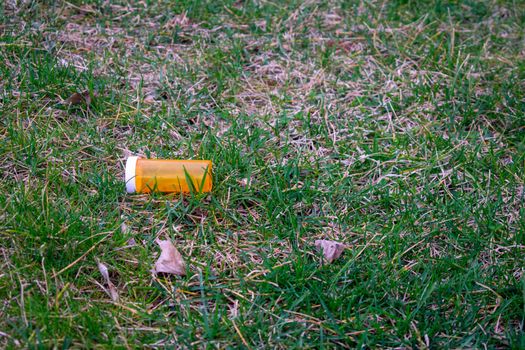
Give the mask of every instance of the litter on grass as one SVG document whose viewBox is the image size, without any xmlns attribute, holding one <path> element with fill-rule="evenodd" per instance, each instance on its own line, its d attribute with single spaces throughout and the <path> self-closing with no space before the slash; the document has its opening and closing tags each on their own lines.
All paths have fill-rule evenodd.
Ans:
<svg viewBox="0 0 525 350">
<path fill-rule="evenodd" d="M 212 188 L 212 162 L 209 160 L 175 160 L 153 159 L 146 159 L 134 156 L 130 156 L 126 161 L 125 176 L 126 189 L 128 193 L 138 193 L 161 192 L 168 193 L 172 192 L 179 193 L 195 193 L 210 192 Z"/>
</svg>

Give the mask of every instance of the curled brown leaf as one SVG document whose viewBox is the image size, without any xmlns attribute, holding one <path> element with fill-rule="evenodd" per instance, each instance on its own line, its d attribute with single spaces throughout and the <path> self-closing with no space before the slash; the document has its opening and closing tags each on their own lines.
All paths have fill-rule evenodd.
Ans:
<svg viewBox="0 0 525 350">
<path fill-rule="evenodd" d="M 80 93 L 76 92 L 74 93 L 68 98 L 64 101 L 64 104 L 73 105 L 78 105 L 84 103 L 89 106 L 91 102 L 91 95 L 89 90 L 86 90 Z M 93 97 L 94 96 L 98 95 L 95 93 L 93 93 Z"/>
</svg>

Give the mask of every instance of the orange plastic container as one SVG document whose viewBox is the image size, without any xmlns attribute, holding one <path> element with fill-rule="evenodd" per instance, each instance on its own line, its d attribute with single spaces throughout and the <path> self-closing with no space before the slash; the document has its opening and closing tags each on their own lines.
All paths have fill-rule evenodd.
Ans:
<svg viewBox="0 0 525 350">
<path fill-rule="evenodd" d="M 153 191 L 158 192 L 181 192 L 185 193 L 194 192 L 210 192 L 212 188 L 212 162 L 208 160 L 175 160 L 147 159 L 134 156 L 127 158 L 125 174 L 126 189 L 128 193 L 148 193 Z"/>
</svg>

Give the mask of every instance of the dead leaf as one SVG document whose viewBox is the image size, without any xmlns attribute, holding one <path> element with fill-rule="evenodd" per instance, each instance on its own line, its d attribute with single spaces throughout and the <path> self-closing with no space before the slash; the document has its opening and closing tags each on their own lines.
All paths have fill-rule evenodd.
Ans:
<svg viewBox="0 0 525 350">
<path fill-rule="evenodd" d="M 237 318 L 239 315 L 239 309 L 238 300 L 235 300 L 233 304 L 229 306 L 229 318 L 232 319 Z"/>
<path fill-rule="evenodd" d="M 261 21 L 256 21 L 254 22 L 255 26 L 263 31 L 266 31 L 267 25 L 267 21 L 265 20 L 259 20 Z"/>
<path fill-rule="evenodd" d="M 156 100 L 156 94 L 152 93 L 147 95 L 146 95 L 143 101 L 146 104 L 154 104 Z"/>
<path fill-rule="evenodd" d="M 181 276 L 184 276 L 186 273 L 185 263 L 181 255 L 170 240 L 161 240 L 157 239 L 156 241 L 161 249 L 161 253 L 159 258 L 155 264 L 153 271 L 155 273 L 164 273 L 173 274 Z"/>
<path fill-rule="evenodd" d="M 91 102 L 91 96 L 89 90 L 86 90 L 80 93 L 76 92 L 72 94 L 69 98 L 64 101 L 64 104 L 73 105 L 78 105 L 84 103 L 89 106 Z M 96 96 L 96 93 L 93 93 L 93 96 Z"/>
<path fill-rule="evenodd" d="M 173 16 L 170 20 L 168 20 L 164 26 L 165 29 L 173 29 L 177 27 L 182 28 L 184 28 L 190 25 L 190 21 L 188 17 L 186 12 L 184 13 Z"/>
<path fill-rule="evenodd" d="M 118 292 L 115 286 L 111 281 L 109 277 L 109 274 L 108 269 L 106 265 L 102 263 L 97 261 L 97 265 L 99 270 L 105 281 L 108 286 L 109 292 L 109 294 L 112 300 L 116 302 L 119 298 Z"/>
<path fill-rule="evenodd" d="M 333 241 L 329 240 L 316 240 L 315 245 L 317 248 L 322 250 L 325 260 L 329 263 L 331 263 L 340 256 L 346 247 L 345 245 L 338 242 Z"/>
<path fill-rule="evenodd" d="M 124 222 L 123 221 L 121 225 L 120 229 L 121 227 L 121 232 L 124 234 L 128 233 L 128 227 L 126 223 Z"/>
</svg>

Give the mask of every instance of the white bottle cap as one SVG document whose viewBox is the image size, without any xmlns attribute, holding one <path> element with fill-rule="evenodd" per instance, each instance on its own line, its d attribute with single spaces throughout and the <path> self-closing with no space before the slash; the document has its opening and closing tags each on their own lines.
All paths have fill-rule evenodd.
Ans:
<svg viewBox="0 0 525 350">
<path fill-rule="evenodd" d="M 137 160 L 140 158 L 136 156 L 131 156 L 127 158 L 125 172 L 125 176 L 126 190 L 128 193 L 132 193 L 136 192 L 136 183 L 135 179 L 136 173 L 136 168 Z"/>
</svg>

